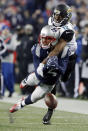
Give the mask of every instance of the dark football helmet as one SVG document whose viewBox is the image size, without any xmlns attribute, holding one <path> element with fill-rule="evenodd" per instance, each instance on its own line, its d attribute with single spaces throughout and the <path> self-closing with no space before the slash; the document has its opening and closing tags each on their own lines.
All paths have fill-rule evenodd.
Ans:
<svg viewBox="0 0 88 131">
<path fill-rule="evenodd" d="M 57 8 L 56 6 L 53 12 L 53 16 L 54 26 L 56 23 L 56 26 L 62 26 L 66 24 L 70 19 L 72 15 L 71 11 L 72 13 L 72 11 L 70 7 L 68 5 L 64 4 L 59 4 L 58 6 L 57 4 Z"/>
</svg>

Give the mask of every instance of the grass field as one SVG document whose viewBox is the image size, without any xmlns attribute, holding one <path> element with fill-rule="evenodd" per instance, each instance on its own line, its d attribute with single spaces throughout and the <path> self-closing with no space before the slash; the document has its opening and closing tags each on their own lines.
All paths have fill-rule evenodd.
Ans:
<svg viewBox="0 0 88 131">
<path fill-rule="evenodd" d="M 13 104 L 9 104 L 1 102 L 0 103 L 0 131 L 88 131 L 88 115 L 84 115 L 80 114 L 65 112 L 55 110 L 57 111 L 55 111 L 51 121 L 51 125 L 43 125 L 42 122 L 42 118 L 46 111 L 46 109 L 44 109 L 33 107 L 28 106 L 21 110 L 13 114 L 13 118 L 14 122 L 12 123 L 10 123 L 9 119 L 8 110 L 12 105 Z"/>
</svg>

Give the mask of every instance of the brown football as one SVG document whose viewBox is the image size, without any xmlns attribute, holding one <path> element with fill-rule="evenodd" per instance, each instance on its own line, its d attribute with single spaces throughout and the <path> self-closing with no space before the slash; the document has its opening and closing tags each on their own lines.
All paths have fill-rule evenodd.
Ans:
<svg viewBox="0 0 88 131">
<path fill-rule="evenodd" d="M 57 103 L 58 103 L 55 95 L 50 93 L 48 93 L 46 94 L 44 99 L 45 103 L 49 108 L 54 109 L 57 107 Z"/>
</svg>

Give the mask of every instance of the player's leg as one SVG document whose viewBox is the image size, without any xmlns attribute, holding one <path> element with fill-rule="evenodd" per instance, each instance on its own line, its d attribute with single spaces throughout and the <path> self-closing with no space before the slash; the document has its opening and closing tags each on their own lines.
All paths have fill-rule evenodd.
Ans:
<svg viewBox="0 0 88 131">
<path fill-rule="evenodd" d="M 65 82 L 68 80 L 71 73 L 74 69 L 76 60 L 76 54 L 72 55 L 69 59 L 69 60 L 66 71 L 65 72 L 65 73 L 61 78 L 62 81 Z M 43 118 L 43 124 L 49 124 L 50 122 L 50 120 L 53 114 L 53 109 L 49 109 L 48 107 L 48 110 L 44 117 Z M 56 85 L 52 91 L 52 92 L 55 96 L 56 93 Z"/>
<path fill-rule="evenodd" d="M 50 121 L 53 114 L 53 110 L 55 109 L 48 108 L 48 110 L 46 114 L 44 115 L 43 120 L 43 124 L 50 124 Z M 55 95 L 56 93 L 56 85 L 55 85 L 52 91 L 50 92 Z"/>
<path fill-rule="evenodd" d="M 64 75 L 61 77 L 61 81 L 65 82 L 68 81 L 69 77 L 70 79 L 71 74 L 75 67 L 76 59 L 77 55 L 76 57 L 76 54 L 69 56 L 69 61 L 67 67 L 67 68 Z"/>
<path fill-rule="evenodd" d="M 9 93 L 8 97 L 12 97 L 12 95 L 14 91 L 14 82 L 15 84 L 14 79 L 14 64 L 8 63 L 6 63 L 5 67 L 6 65 L 6 69 L 4 73 L 5 73 L 5 83 L 6 87 L 9 92 Z"/>
<path fill-rule="evenodd" d="M 37 86 L 37 88 L 33 91 L 34 92 L 27 97 L 28 98 L 22 99 L 10 109 L 11 114 L 12 113 L 15 112 L 20 109 L 27 105 L 32 104 L 44 97 L 46 93 L 51 91 L 53 87 L 54 86 L 48 86 L 44 84 L 40 85 L 42 86 Z"/>
<path fill-rule="evenodd" d="M 20 88 L 25 88 L 29 86 L 33 86 L 38 85 L 40 81 L 38 80 L 34 72 L 30 74 L 23 80 L 22 81 L 20 85 Z"/>
<path fill-rule="evenodd" d="M 29 87 L 30 86 L 34 86 L 38 84 L 39 82 L 39 81 L 36 76 L 35 73 L 33 73 L 29 74 L 22 82 L 21 81 L 20 88 L 24 88 L 28 86 Z M 9 110 L 11 111 L 9 112 L 13 112 L 12 113 L 22 108 L 23 106 L 24 108 L 25 103 L 23 98 Z M 29 100 L 30 95 L 28 98 Z"/>
</svg>

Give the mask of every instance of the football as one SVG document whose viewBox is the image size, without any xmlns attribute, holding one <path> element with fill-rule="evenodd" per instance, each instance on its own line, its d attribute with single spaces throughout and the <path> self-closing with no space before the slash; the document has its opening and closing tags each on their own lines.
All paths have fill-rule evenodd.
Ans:
<svg viewBox="0 0 88 131">
<path fill-rule="evenodd" d="M 58 103 L 55 95 L 50 93 L 48 93 L 46 94 L 44 99 L 45 103 L 49 108 L 54 109 L 57 107 L 57 103 Z"/>
</svg>

